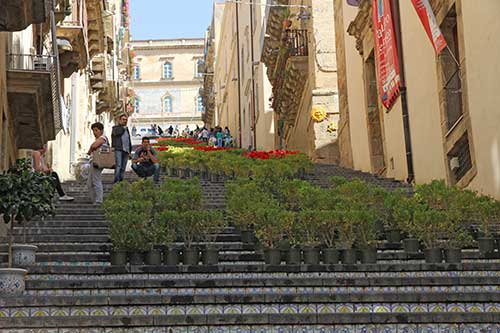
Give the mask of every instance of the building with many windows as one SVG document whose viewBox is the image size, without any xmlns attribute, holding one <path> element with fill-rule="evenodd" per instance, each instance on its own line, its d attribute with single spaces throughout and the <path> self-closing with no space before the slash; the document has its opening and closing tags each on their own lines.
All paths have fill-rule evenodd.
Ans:
<svg viewBox="0 0 500 333">
<path fill-rule="evenodd" d="M 132 60 L 132 79 L 131 84 L 135 98 L 133 103 L 134 109 L 131 119 L 131 126 L 135 126 L 138 134 L 147 134 L 153 123 L 159 126 L 164 130 L 171 126 L 178 126 L 181 131 L 188 125 L 190 129 L 194 129 L 197 125 L 202 126 L 201 116 L 204 110 L 200 93 L 203 76 L 202 72 L 204 39 L 172 39 L 165 40 L 132 41 L 130 45 L 134 56 Z"/>
</svg>

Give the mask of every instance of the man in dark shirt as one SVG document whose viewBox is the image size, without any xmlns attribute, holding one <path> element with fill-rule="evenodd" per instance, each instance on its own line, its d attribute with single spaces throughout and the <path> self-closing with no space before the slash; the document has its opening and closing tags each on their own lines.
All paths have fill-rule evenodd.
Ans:
<svg viewBox="0 0 500 333">
<path fill-rule="evenodd" d="M 123 181 L 124 176 L 129 157 L 129 155 L 132 151 L 131 138 L 127 125 L 128 119 L 128 115 L 121 115 L 118 119 L 118 124 L 112 128 L 112 146 L 115 151 L 115 168 L 114 183 Z"/>
<path fill-rule="evenodd" d="M 151 147 L 150 143 L 150 139 L 147 137 L 142 137 L 142 145 L 135 152 L 134 157 L 132 161 L 132 168 L 139 177 L 146 178 L 152 176 L 155 183 L 158 183 L 160 179 L 160 167 L 159 160 L 157 156 L 157 152 Z"/>
</svg>

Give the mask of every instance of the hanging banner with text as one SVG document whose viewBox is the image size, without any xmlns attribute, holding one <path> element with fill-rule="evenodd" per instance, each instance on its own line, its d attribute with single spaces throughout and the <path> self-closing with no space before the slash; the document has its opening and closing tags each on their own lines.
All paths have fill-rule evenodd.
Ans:
<svg viewBox="0 0 500 333">
<path fill-rule="evenodd" d="M 428 0 L 411 0 L 428 36 L 430 39 L 437 55 L 439 55 L 447 45 L 444 37 L 440 29 L 435 16 L 430 5 Z"/>
<path fill-rule="evenodd" d="M 378 88 L 382 103 L 386 108 L 390 108 L 399 95 L 400 87 L 400 71 L 396 44 L 396 40 L 390 4 L 390 0 L 372 0 L 375 49 L 374 53 L 376 59 L 378 83 Z"/>
</svg>

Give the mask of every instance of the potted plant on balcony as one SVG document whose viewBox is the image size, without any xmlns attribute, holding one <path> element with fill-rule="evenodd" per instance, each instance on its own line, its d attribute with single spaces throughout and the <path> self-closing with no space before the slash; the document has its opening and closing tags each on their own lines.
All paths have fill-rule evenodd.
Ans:
<svg viewBox="0 0 500 333">
<path fill-rule="evenodd" d="M 16 165 L 0 176 L 0 216 L 3 216 L 4 223 L 10 223 L 10 227 L 8 231 L 8 241 L 9 245 L 8 250 L 9 255 L 8 262 L 8 268 L 0 269 L 0 295 L 20 295 L 24 290 L 24 277 L 28 271 L 22 269 L 12 268 L 15 267 L 26 267 L 34 264 L 36 247 L 27 244 L 13 244 L 14 232 L 14 225 L 16 222 L 23 225 L 24 243 L 26 243 L 26 223 L 36 217 L 44 218 L 49 215 L 53 215 L 55 211 L 52 201 L 54 193 L 54 189 L 51 178 L 42 174 L 33 172 L 29 163 L 26 159 L 16 161 Z"/>
<path fill-rule="evenodd" d="M 294 15 L 291 12 L 290 8 L 284 8 L 283 11 L 283 18 L 282 25 L 284 30 L 286 30 L 290 29 L 293 23 L 292 19 Z"/>
</svg>

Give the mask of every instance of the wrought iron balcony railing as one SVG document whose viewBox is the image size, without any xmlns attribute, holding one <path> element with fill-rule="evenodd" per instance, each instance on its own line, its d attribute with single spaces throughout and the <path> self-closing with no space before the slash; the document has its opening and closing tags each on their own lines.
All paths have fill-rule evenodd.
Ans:
<svg viewBox="0 0 500 333">
<path fill-rule="evenodd" d="M 61 107 L 59 79 L 58 73 L 57 58 L 52 55 L 42 55 L 20 54 L 8 54 L 8 70 L 14 71 L 29 72 L 46 73 L 50 75 L 50 89 L 54 112 L 54 121 L 56 129 L 61 129 Z"/>
<path fill-rule="evenodd" d="M 284 46 L 287 50 L 289 56 L 308 56 L 308 39 L 307 30 L 292 30 L 284 30 Z"/>
<path fill-rule="evenodd" d="M 25 71 L 33 71 L 50 72 L 53 68 L 55 64 L 55 57 L 51 55 L 42 55 L 20 54 L 8 54 L 8 70 Z"/>
</svg>

